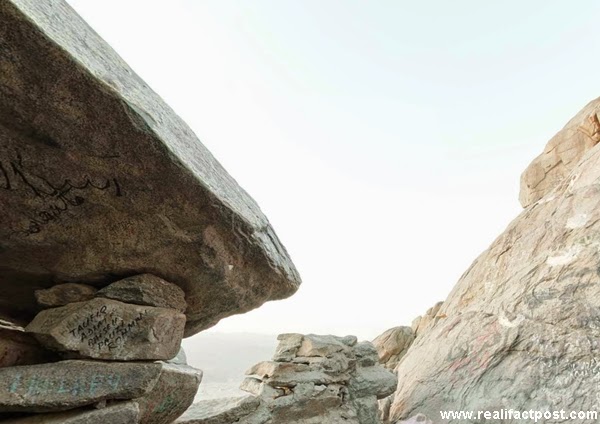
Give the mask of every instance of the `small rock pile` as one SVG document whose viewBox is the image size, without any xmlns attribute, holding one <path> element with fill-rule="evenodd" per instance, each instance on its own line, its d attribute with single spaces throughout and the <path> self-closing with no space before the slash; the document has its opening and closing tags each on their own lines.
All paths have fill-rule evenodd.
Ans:
<svg viewBox="0 0 600 424">
<path fill-rule="evenodd" d="M 0 329 L 0 423 L 29 424 L 42 423 L 101 424 L 170 424 L 192 404 L 202 377 L 202 372 L 186 365 L 182 356 L 178 355 L 186 321 L 184 313 L 186 306 L 185 294 L 180 288 L 153 275 L 144 274 L 118 281 L 98 291 L 90 285 L 68 283 L 35 292 L 36 300 L 42 309 L 24 330 L 6 325 Z"/>
<path fill-rule="evenodd" d="M 379 424 L 377 400 L 386 397 L 395 390 L 397 380 L 393 373 L 379 365 L 377 351 L 370 342 L 357 343 L 356 336 L 343 337 L 293 334 L 284 334 L 277 337 L 280 342 L 272 361 L 258 363 L 247 372 L 248 377 L 243 381 L 240 388 L 252 394 L 243 398 L 202 401 L 191 408 L 175 423 L 180 424 L 228 424 L 234 422 L 241 424 L 338 424 Z"/>
</svg>

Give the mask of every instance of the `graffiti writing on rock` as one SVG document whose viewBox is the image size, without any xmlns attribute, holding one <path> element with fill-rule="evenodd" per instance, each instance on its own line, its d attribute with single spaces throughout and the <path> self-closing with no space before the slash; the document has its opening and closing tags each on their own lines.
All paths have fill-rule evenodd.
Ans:
<svg viewBox="0 0 600 424">
<path fill-rule="evenodd" d="M 85 316 L 76 323 L 73 324 L 68 333 L 80 343 L 85 344 L 91 349 L 96 349 L 99 351 L 112 351 L 124 345 L 138 327 L 145 316 L 146 312 L 140 312 L 135 316 L 129 319 L 124 319 L 103 305 L 101 308 Z"/>
<path fill-rule="evenodd" d="M 7 387 L 9 393 L 16 394 L 23 394 L 29 397 L 41 396 L 50 394 L 57 395 L 69 395 L 73 396 L 88 395 L 93 396 L 99 393 L 107 392 L 109 393 L 118 390 L 121 383 L 121 375 L 114 373 L 98 373 L 90 375 L 83 375 L 73 378 L 66 376 L 24 375 L 19 373 L 10 380 Z"/>
<path fill-rule="evenodd" d="M 118 197 L 124 196 L 118 179 L 113 177 L 93 178 L 86 174 L 77 179 L 63 178 L 56 179 L 54 175 L 45 175 L 27 166 L 22 156 L 18 153 L 16 159 L 4 162 L 0 160 L 0 190 L 17 191 L 23 191 L 34 198 L 42 201 L 43 205 L 25 217 L 28 222 L 25 227 L 17 231 L 26 236 L 39 233 L 50 223 L 59 221 L 67 212 L 79 207 L 86 202 L 86 197 L 93 192 L 106 192 Z"/>
</svg>

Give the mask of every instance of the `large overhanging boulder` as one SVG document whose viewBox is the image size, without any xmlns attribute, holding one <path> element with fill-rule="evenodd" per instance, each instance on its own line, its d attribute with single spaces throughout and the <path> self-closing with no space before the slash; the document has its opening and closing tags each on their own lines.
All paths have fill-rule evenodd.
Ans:
<svg viewBox="0 0 600 424">
<path fill-rule="evenodd" d="M 63 0 L 7 0 L 0 3 L 0 217 L 0 315 L 28 319 L 35 313 L 34 290 L 65 282 L 87 283 L 100 287 L 124 277 L 147 272 L 179 285 L 187 293 L 187 336 L 215 324 L 220 318 L 254 309 L 266 301 L 288 297 L 296 291 L 301 281 L 285 250 L 256 203 L 221 166 L 184 123 Z"/>
<path fill-rule="evenodd" d="M 563 169 L 564 173 L 521 213 L 464 274 L 427 328 L 420 333 L 397 369 L 399 383 L 392 409 L 392 422 L 423 413 L 436 423 L 449 422 L 441 418 L 440 411 L 534 411 L 544 413 L 563 410 L 567 413 L 598 410 L 600 375 L 600 197 L 600 148 L 596 145 L 579 152 L 579 159 Z M 596 122 L 597 101 L 585 108 L 570 125 L 585 116 L 585 122 Z M 569 133 L 574 139 L 561 135 L 566 146 L 575 145 L 582 136 L 573 126 Z M 569 149 L 559 143 L 555 150 L 564 152 Z M 465 422 L 482 422 L 482 416 Z M 514 416 L 505 423 L 520 422 Z"/>
</svg>

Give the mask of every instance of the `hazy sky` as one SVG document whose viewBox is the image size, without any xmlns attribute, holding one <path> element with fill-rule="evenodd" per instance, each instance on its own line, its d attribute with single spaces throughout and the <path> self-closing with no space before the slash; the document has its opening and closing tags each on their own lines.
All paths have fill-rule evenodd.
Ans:
<svg viewBox="0 0 600 424">
<path fill-rule="evenodd" d="M 223 320 L 214 330 L 269 333 L 302 332 L 353 334 L 369 339 L 390 327 L 405 324 L 447 295 L 461 274 L 521 210 L 518 201 L 519 175 L 553 135 L 587 102 L 600 95 L 600 32 L 597 28 L 600 1 L 492 1 L 216 0 L 72 0 L 68 1 L 188 123 L 221 163 L 260 204 L 296 263 L 304 282 L 299 292 L 288 300 L 270 303 L 251 313 Z"/>
</svg>

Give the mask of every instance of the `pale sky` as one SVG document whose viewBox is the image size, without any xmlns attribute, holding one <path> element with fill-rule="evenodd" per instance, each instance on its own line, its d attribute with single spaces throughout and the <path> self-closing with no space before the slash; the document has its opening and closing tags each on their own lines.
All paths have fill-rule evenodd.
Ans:
<svg viewBox="0 0 600 424">
<path fill-rule="evenodd" d="M 181 115 L 221 163 L 258 202 L 291 255 L 304 280 L 299 292 L 288 300 L 269 303 L 245 315 L 225 319 L 211 331 L 277 334 L 284 332 L 351 334 L 370 339 L 392 326 L 405 325 L 448 294 L 462 273 L 521 210 L 518 200 L 519 175 L 555 133 L 589 101 L 600 95 L 600 32 L 597 28 L 600 2 L 589 0 L 574 2 L 543 0 L 488 2 L 478 0 L 436 1 L 338 0 L 68 0 L 71 4 L 156 92 Z"/>
</svg>

